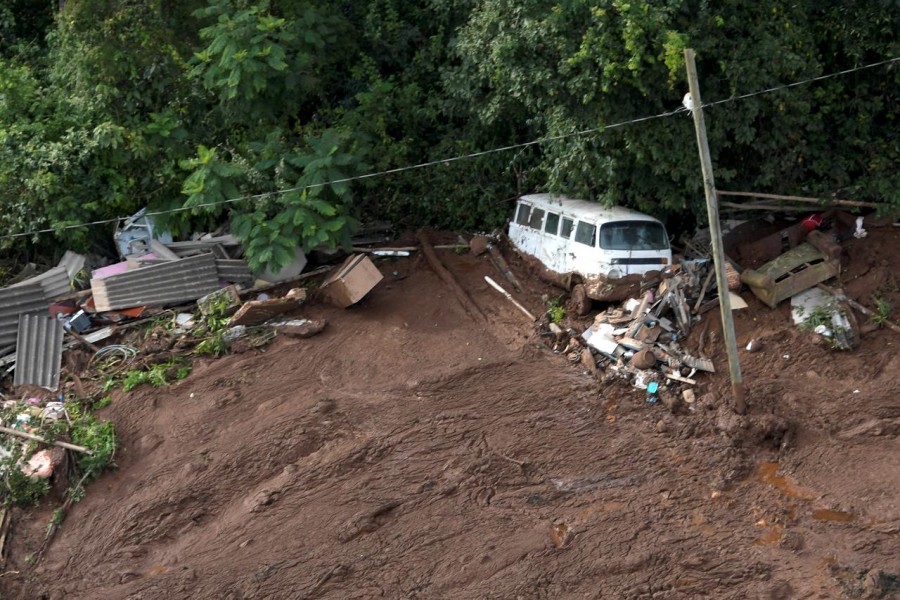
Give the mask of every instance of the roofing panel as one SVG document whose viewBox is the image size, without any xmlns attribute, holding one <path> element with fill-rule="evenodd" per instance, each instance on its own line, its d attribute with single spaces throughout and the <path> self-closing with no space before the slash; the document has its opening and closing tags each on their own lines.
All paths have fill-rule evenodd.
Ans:
<svg viewBox="0 0 900 600">
<path fill-rule="evenodd" d="M 65 268 L 70 280 L 75 278 L 78 273 L 85 267 L 86 258 L 82 255 L 68 250 L 66 250 L 58 265 Z"/>
<path fill-rule="evenodd" d="M 17 358 L 13 385 L 35 385 L 52 390 L 58 389 L 59 383 L 64 329 L 61 322 L 44 315 L 23 315 L 19 320 L 17 346 Z"/>
<path fill-rule="evenodd" d="M 39 285 L 43 289 L 45 298 L 49 300 L 68 295 L 72 292 L 69 275 L 65 266 L 60 265 L 40 274 L 13 285 L 9 287 L 21 287 Z"/>
<path fill-rule="evenodd" d="M 0 350 L 14 347 L 16 343 L 19 319 L 20 315 L 25 314 L 47 313 L 50 304 L 45 295 L 44 289 L 38 284 L 32 284 L 27 286 L 0 288 Z"/>
<path fill-rule="evenodd" d="M 164 306 L 197 299 L 219 288 L 215 259 L 211 253 L 202 255 L 145 267 L 129 271 L 100 280 L 93 279 L 91 283 L 96 309 L 100 312 L 140 306 Z"/>
<path fill-rule="evenodd" d="M 241 283 L 254 281 L 254 277 L 248 265 L 244 260 L 238 259 L 217 259 L 215 261 L 219 279 L 233 283 Z"/>
</svg>

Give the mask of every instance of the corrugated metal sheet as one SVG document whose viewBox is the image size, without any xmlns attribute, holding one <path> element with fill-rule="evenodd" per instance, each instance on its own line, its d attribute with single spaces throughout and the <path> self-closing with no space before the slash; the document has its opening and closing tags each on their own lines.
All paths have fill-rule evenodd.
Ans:
<svg viewBox="0 0 900 600">
<path fill-rule="evenodd" d="M 240 283 L 251 282 L 255 279 L 248 265 L 244 260 L 238 259 L 217 259 L 215 261 L 219 279 L 233 283 Z"/>
<path fill-rule="evenodd" d="M 65 296 L 71 293 L 70 280 L 69 274 L 64 266 L 57 266 L 41 274 L 25 280 L 10 287 L 22 287 L 38 285 L 43 289 L 44 293 L 45 299 L 49 300 Z"/>
<path fill-rule="evenodd" d="M 215 259 L 211 253 L 146 267 L 116 275 L 100 280 L 92 280 L 91 285 L 97 311 L 115 310 L 139 306 L 164 306 L 197 299 L 219 288 Z"/>
<path fill-rule="evenodd" d="M 14 348 L 16 343 L 19 319 L 20 315 L 27 314 L 43 313 L 48 315 L 49 303 L 41 286 L 33 284 L 28 286 L 16 287 L 11 287 L 0 289 L 0 349 Z"/>
<path fill-rule="evenodd" d="M 64 254 L 59 263 L 58 266 L 65 268 L 70 280 L 74 279 L 79 272 L 84 268 L 86 259 L 83 255 L 67 250 Z"/>
<path fill-rule="evenodd" d="M 58 388 L 59 382 L 64 329 L 61 322 L 44 315 L 24 315 L 19 318 L 17 349 L 17 358 L 13 385 L 36 385 L 53 391 Z"/>
</svg>

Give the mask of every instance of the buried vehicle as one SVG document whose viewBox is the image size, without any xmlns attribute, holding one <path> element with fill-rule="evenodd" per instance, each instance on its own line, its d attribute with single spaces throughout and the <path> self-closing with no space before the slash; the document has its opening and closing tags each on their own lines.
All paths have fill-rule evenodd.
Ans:
<svg viewBox="0 0 900 600">
<path fill-rule="evenodd" d="M 509 238 L 520 251 L 537 259 L 549 271 L 565 279 L 565 288 L 571 288 L 572 308 L 580 314 L 586 314 L 593 300 L 609 302 L 620 301 L 639 294 L 642 284 L 657 280 L 661 270 L 672 264 L 672 254 L 664 224 L 650 216 L 624 207 L 605 207 L 598 203 L 547 194 L 521 196 L 517 204 L 515 217 L 509 227 Z"/>
</svg>

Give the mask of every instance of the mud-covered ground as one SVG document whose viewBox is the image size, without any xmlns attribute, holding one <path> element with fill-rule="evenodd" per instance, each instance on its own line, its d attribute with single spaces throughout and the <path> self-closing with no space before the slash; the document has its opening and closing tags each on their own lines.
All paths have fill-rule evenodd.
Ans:
<svg viewBox="0 0 900 600">
<path fill-rule="evenodd" d="M 900 596 L 900 421 L 898 335 L 884 328 L 866 332 L 857 351 L 837 352 L 791 326 L 788 306 L 771 311 L 745 291 L 750 308 L 734 313 L 742 346 L 755 337 L 763 349 L 741 355 L 750 408 L 747 418 L 732 414 L 718 311 L 706 313 L 705 351 L 715 357 L 719 375 L 700 377 L 697 402 L 674 413 L 623 382 L 602 382 L 552 350 L 518 311 L 482 280 L 485 274 L 501 280 L 486 257 L 441 252 L 440 257 L 488 318 L 473 317 L 420 257 L 379 262 L 385 280 L 360 305 L 346 311 L 313 302 L 297 314 L 329 320 L 324 333 L 307 340 L 278 339 L 269 348 L 197 363 L 190 378 L 166 388 L 119 392 L 102 416 L 115 421 L 122 440 L 117 469 L 91 485 L 85 499 L 73 507 L 40 564 L 31 564 L 53 508 L 15 513 L 8 564 L 0 579 L 2 598 L 133 599 L 178 598 L 888 598 Z M 900 278 L 894 275 L 900 230 L 886 227 L 847 244 L 843 282 L 849 295 L 872 307 L 876 291 L 900 309 Z M 536 314 L 547 307 L 541 295 L 557 293 L 518 270 L 528 289 L 517 297 Z"/>
</svg>

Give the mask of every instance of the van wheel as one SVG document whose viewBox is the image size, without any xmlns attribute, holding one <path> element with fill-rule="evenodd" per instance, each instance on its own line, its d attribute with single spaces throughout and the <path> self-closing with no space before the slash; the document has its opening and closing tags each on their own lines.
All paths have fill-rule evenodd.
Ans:
<svg viewBox="0 0 900 600">
<path fill-rule="evenodd" d="M 568 304 L 569 311 L 578 316 L 584 316 L 588 314 L 592 307 L 592 301 L 587 295 L 586 289 L 583 284 L 577 284 L 572 289 Z"/>
</svg>

